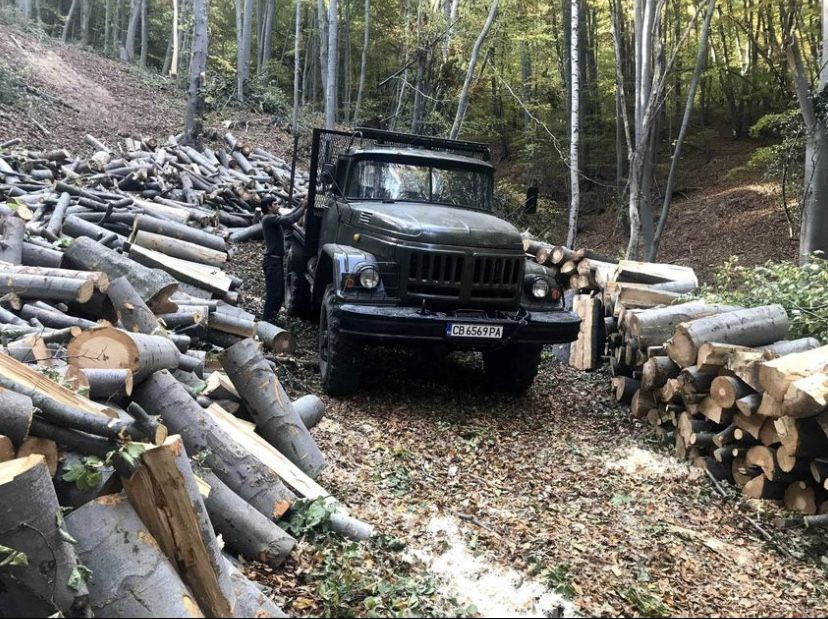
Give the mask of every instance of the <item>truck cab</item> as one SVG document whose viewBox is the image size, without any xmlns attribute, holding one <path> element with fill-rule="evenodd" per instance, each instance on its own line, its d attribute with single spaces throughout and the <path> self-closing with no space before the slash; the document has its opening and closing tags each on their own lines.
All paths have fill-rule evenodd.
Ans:
<svg viewBox="0 0 828 619">
<path fill-rule="evenodd" d="M 362 354 L 367 345 L 425 346 L 440 350 L 464 349 L 482 352 L 486 375 L 492 385 L 515 393 L 529 388 L 536 375 L 543 345 L 570 342 L 577 338 L 580 320 L 564 308 L 563 294 L 552 271 L 526 259 L 519 230 L 493 214 L 494 172 L 486 145 L 365 129 L 352 132 L 314 130 L 308 203 L 304 221 L 296 225 L 289 236 L 286 269 L 288 313 L 320 321 L 319 352 L 323 388 L 329 395 L 346 395 L 358 389 Z"/>
</svg>

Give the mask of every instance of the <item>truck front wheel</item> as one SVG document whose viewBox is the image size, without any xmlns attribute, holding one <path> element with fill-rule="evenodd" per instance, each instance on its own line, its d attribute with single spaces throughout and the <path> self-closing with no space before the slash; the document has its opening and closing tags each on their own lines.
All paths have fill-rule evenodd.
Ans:
<svg viewBox="0 0 828 619">
<path fill-rule="evenodd" d="M 334 397 L 350 395 L 356 391 L 359 385 L 362 347 L 346 334 L 340 332 L 339 319 L 335 311 L 335 289 L 333 283 L 326 288 L 320 315 L 319 350 L 319 364 L 323 391 L 327 394 Z"/>
<path fill-rule="evenodd" d="M 527 390 L 532 384 L 538 372 L 542 351 L 542 345 L 526 344 L 509 344 L 496 350 L 484 352 L 483 356 L 484 364 L 484 371 L 488 383 L 498 390 L 510 393 L 521 393 Z"/>
</svg>

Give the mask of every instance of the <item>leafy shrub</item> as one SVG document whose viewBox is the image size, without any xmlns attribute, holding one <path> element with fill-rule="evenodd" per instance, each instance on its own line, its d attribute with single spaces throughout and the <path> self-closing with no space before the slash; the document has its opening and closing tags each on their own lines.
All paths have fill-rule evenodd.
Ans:
<svg viewBox="0 0 828 619">
<path fill-rule="evenodd" d="M 703 288 L 702 293 L 709 300 L 748 306 L 757 306 L 778 302 L 787 310 L 790 321 L 792 338 L 811 336 L 828 343 L 828 261 L 817 257 L 803 267 L 790 262 L 768 262 L 762 265 L 749 267 L 739 265 L 736 257 L 727 261 L 715 274 L 714 283 Z"/>
</svg>

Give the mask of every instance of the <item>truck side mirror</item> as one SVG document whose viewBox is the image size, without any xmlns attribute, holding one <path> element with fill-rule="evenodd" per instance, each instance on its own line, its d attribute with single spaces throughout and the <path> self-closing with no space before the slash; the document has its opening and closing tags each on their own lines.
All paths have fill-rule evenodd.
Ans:
<svg viewBox="0 0 828 619">
<path fill-rule="evenodd" d="M 538 198 L 538 187 L 530 187 L 527 189 L 526 200 L 524 206 L 523 213 L 527 215 L 531 215 L 536 214 L 537 210 Z"/>
</svg>

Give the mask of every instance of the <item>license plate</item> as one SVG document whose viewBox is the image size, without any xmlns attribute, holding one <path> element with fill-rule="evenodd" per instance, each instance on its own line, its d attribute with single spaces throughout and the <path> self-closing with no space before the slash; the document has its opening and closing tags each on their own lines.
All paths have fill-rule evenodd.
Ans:
<svg viewBox="0 0 828 619">
<path fill-rule="evenodd" d="M 446 326 L 446 335 L 449 337 L 460 337 L 490 339 L 502 339 L 503 335 L 503 326 L 488 325 L 482 324 L 457 324 L 451 323 Z"/>
</svg>

